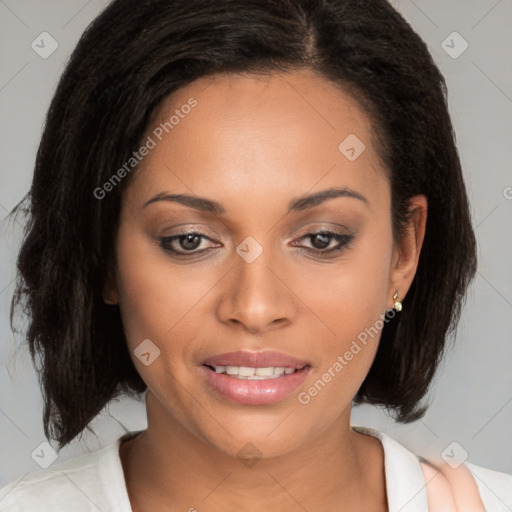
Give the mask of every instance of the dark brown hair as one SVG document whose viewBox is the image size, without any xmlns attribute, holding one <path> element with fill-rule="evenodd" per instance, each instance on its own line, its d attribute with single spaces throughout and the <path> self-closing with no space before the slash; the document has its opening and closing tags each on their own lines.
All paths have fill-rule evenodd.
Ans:
<svg viewBox="0 0 512 512">
<path fill-rule="evenodd" d="M 28 318 L 27 341 L 43 390 L 45 435 L 58 440 L 61 448 L 79 435 L 110 400 L 124 393 L 136 396 L 147 388 L 130 359 L 118 307 L 104 305 L 101 289 L 111 263 L 125 179 L 100 201 L 94 194 L 140 146 L 141 139 L 154 113 L 169 94 L 203 76 L 219 73 L 268 73 L 307 67 L 353 94 L 371 115 L 378 135 L 378 149 L 391 183 L 393 236 L 397 236 L 407 221 L 408 198 L 425 193 L 429 206 L 426 234 L 416 275 L 403 304 L 403 311 L 385 324 L 375 360 L 354 401 L 379 404 L 393 412 L 399 421 L 405 422 L 420 418 L 426 408 L 421 406 L 444 349 L 447 336 L 456 329 L 467 286 L 476 272 L 476 247 L 461 168 L 447 106 L 445 81 L 422 40 L 386 0 L 115 0 L 89 25 L 71 56 L 51 103 L 37 155 L 31 190 L 12 213 L 27 212 L 28 220 L 17 264 L 17 284 L 11 307 L 11 326 L 15 309 L 20 305 Z"/>
</svg>

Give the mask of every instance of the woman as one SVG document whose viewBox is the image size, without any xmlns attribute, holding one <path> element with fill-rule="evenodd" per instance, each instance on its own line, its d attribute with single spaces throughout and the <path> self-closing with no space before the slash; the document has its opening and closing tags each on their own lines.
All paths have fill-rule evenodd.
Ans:
<svg viewBox="0 0 512 512">
<path fill-rule="evenodd" d="M 123 393 L 145 393 L 148 429 L 129 433 L 102 450 L 32 475 L 0 491 L 1 510 L 152 510 L 348 510 L 352 511 L 505 510 L 512 508 L 511 476 L 469 464 L 440 465 L 419 459 L 382 432 L 349 425 L 352 402 L 385 405 L 402 423 L 419 419 L 426 409 L 422 402 L 443 352 L 447 332 L 456 326 L 466 289 L 476 271 L 476 251 L 466 192 L 446 104 L 444 80 L 422 41 L 385 0 L 203 2 L 116 0 L 87 29 L 72 56 L 53 99 L 38 154 L 29 201 L 30 224 L 18 259 L 19 279 L 12 307 L 25 304 L 31 320 L 27 338 L 33 357 L 41 356 L 45 433 L 64 446 L 81 433 L 109 401 Z"/>
</svg>

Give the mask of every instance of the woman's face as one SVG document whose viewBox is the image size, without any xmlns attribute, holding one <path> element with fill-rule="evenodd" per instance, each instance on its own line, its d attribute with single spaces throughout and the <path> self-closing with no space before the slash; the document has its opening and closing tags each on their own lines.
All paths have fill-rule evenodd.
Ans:
<svg viewBox="0 0 512 512">
<path fill-rule="evenodd" d="M 266 77 L 226 75 L 200 79 L 169 97 L 142 140 L 148 149 L 124 194 L 117 243 L 116 283 L 112 291 L 118 299 L 131 356 L 148 389 L 147 402 L 150 429 L 183 429 L 225 452 L 235 454 L 249 442 L 265 455 L 282 454 L 311 442 L 323 434 L 349 424 L 351 402 L 374 360 L 385 312 L 392 307 L 396 290 L 402 300 L 413 278 L 423 234 L 420 221 L 419 232 L 394 248 L 391 227 L 390 185 L 372 144 L 372 127 L 357 103 L 337 88 L 306 70 Z M 172 200 L 171 195 L 192 197 Z M 414 204 L 426 206 L 421 197 Z"/>
</svg>

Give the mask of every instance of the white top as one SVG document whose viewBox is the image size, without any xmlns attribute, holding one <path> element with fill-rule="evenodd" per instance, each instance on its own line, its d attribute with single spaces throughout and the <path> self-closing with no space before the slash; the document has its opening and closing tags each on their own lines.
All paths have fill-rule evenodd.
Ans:
<svg viewBox="0 0 512 512">
<path fill-rule="evenodd" d="M 129 432 L 102 449 L 27 475 L 21 479 L 10 483 L 0 490 L 0 512 L 132 512 L 124 478 L 119 452 L 119 447 L 122 441 L 138 434 L 141 430 Z M 372 428 L 352 426 L 358 432 L 375 437 L 381 441 L 384 452 L 386 486 L 389 508 L 389 512 L 428 512 L 426 488 L 423 474 L 418 457 L 387 435 Z M 491 470 L 469 463 L 465 463 L 475 478 L 486 512 L 512 512 L 512 475 Z"/>
</svg>

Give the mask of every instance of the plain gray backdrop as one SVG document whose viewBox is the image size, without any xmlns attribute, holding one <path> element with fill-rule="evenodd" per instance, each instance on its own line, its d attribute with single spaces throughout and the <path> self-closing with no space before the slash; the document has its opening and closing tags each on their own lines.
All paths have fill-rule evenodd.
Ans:
<svg viewBox="0 0 512 512">
<path fill-rule="evenodd" d="M 479 270 L 468 294 L 454 345 L 439 371 L 430 394 L 431 405 L 424 419 L 408 425 L 399 425 L 377 408 L 365 406 L 354 409 L 352 424 L 374 427 L 386 432 L 415 453 L 427 456 L 453 450 L 462 458 L 467 451 L 469 462 L 512 474 L 512 75 L 510 53 L 512 46 L 512 0 L 401 0 L 392 2 L 427 43 L 448 84 L 449 102 L 470 199 L 479 252 Z M 83 31 L 108 2 L 99 0 L 0 0 L 0 106 L 2 114 L 0 132 L 0 210 L 1 214 L 0 265 L 0 486 L 41 468 L 34 454 L 46 450 L 42 424 L 42 400 L 36 376 L 27 351 L 19 348 L 22 340 L 11 333 L 8 317 L 21 226 L 4 219 L 28 190 L 45 114 L 59 77 L 70 54 Z M 100 448 L 127 431 L 146 428 L 144 403 L 123 400 L 112 404 L 93 422 L 98 437 L 88 433 L 61 451 L 58 462 Z"/>
</svg>

